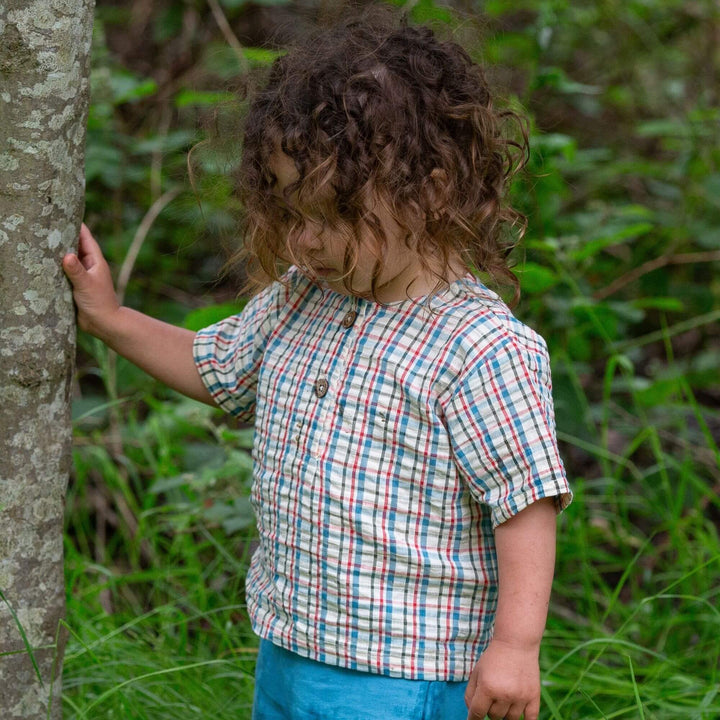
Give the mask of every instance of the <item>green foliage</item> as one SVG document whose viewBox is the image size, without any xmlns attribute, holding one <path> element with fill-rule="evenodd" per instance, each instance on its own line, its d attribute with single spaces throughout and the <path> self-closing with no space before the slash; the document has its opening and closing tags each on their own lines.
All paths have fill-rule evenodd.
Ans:
<svg viewBox="0 0 720 720">
<path fill-rule="evenodd" d="M 543 719 L 592 718 L 713 719 L 720 716 L 719 532 L 720 434 L 720 280 L 720 136 L 719 59 L 713 33 L 720 17 L 717 3 L 650 0 L 593 3 L 558 0 L 491 1 L 482 4 L 483 40 L 470 53 L 486 62 L 514 108 L 524 107 L 531 121 L 531 156 L 527 171 L 513 188 L 513 201 L 528 217 L 527 233 L 514 258 L 524 296 L 516 313 L 547 338 L 552 358 L 558 434 L 577 500 L 560 518 L 556 583 L 543 653 Z M 165 390 L 88 338 L 81 337 L 74 476 L 69 490 L 66 540 L 69 638 L 64 699 L 67 718 L 250 717 L 254 641 L 243 606 L 243 580 L 253 539 L 248 428 Z M 235 0 L 221 1 L 243 49 L 230 48 L 205 4 L 171 1 L 145 12 L 137 5 L 98 4 L 87 159 L 87 219 L 115 268 L 121 267 L 139 227 L 153 204 L 165 200 L 142 245 L 127 286 L 127 303 L 194 330 L 239 310 L 233 276 L 218 281 L 222 247 L 232 251 L 238 210 L 231 173 L 237 166 L 243 105 L 235 91 L 284 51 L 276 28 L 260 43 L 251 4 Z M 475 19 L 460 20 L 440 1 L 398 1 L 416 20 L 446 27 L 466 42 Z"/>
<path fill-rule="evenodd" d="M 204 328 L 232 315 L 239 313 L 245 303 L 237 302 L 225 303 L 210 305 L 194 310 L 186 316 L 183 325 L 188 329 L 196 331 Z"/>
</svg>

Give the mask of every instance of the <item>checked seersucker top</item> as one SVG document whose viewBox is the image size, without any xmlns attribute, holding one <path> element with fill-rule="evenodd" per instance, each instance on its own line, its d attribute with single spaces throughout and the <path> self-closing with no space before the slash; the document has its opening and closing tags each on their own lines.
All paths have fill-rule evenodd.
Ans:
<svg viewBox="0 0 720 720">
<path fill-rule="evenodd" d="M 220 407 L 255 426 L 253 498 L 260 538 L 247 579 L 248 609 L 257 634 L 291 651 L 325 663 L 394 676 L 427 680 L 465 680 L 491 636 L 497 593 L 497 569 L 493 528 L 541 497 L 554 497 L 559 511 L 572 499 L 556 444 L 548 356 L 544 341 L 512 315 L 500 298 L 471 276 L 453 283 L 427 303 L 410 300 L 385 306 L 318 287 L 293 267 L 283 283 L 274 283 L 255 296 L 240 313 L 197 333 L 194 357 L 201 377 Z"/>
</svg>

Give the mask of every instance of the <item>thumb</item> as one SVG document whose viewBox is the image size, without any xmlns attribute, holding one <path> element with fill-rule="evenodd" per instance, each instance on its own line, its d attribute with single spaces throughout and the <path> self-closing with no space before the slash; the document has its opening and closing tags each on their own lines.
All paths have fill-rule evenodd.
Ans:
<svg viewBox="0 0 720 720">
<path fill-rule="evenodd" d="M 87 272 L 80 261 L 77 255 L 73 254 L 66 254 L 62 261 L 62 267 L 66 275 L 71 281 L 73 285 L 84 276 Z"/>
</svg>

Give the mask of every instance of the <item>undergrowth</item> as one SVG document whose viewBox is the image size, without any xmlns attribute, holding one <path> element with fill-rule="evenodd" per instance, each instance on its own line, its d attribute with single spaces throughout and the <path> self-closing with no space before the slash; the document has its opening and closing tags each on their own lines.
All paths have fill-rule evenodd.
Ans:
<svg viewBox="0 0 720 720">
<path fill-rule="evenodd" d="M 511 89 L 511 104 L 524 107 L 532 120 L 530 172 L 515 187 L 516 202 L 530 220 L 523 251 L 515 257 L 524 295 L 516 314 L 547 338 L 552 358 L 558 434 L 576 500 L 558 519 L 558 562 L 543 655 L 543 720 L 581 720 L 618 718 L 715 720 L 720 717 L 720 393 L 717 369 L 720 365 L 720 233 L 719 59 L 712 34 L 720 19 L 717 3 L 649 0 L 624 3 L 485 2 L 484 43 L 473 52 L 491 64 L 494 78 Z M 249 718 L 256 645 L 244 606 L 243 581 L 253 543 L 253 519 L 248 502 L 250 430 L 207 408 L 162 389 L 92 339 L 81 336 L 75 422 L 74 474 L 69 488 L 65 542 L 68 598 L 63 705 L 67 720 L 110 718 Z M 123 280 L 128 304 L 195 329 L 233 311 L 236 293 L 232 281 L 216 282 L 222 260 L 218 249 L 233 229 L 232 157 L 222 160 L 212 145 L 198 146 L 200 124 L 233 127 L 226 89 L 235 74 L 267 65 L 281 47 L 252 48 L 253 37 L 241 35 L 250 12 L 242 1 L 220 4 L 245 49 L 229 48 L 209 10 L 173 0 L 147 13 L 136 0 L 122 7 L 99 2 L 88 153 L 88 221 Z M 444 5 L 425 0 L 411 4 L 416 19 L 449 26 L 463 38 L 472 37 L 473 23 L 457 23 Z M 127 23 L 143 21 L 143 33 L 127 33 Z M 188 181 L 187 154 L 192 146 L 193 184 Z M 164 51 L 162 69 L 152 63 L 159 48 Z"/>
</svg>

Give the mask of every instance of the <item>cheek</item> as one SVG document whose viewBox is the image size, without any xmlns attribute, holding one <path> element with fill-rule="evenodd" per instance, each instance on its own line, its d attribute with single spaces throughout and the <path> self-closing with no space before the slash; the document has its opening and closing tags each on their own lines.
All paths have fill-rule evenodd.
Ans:
<svg viewBox="0 0 720 720">
<path fill-rule="evenodd" d="M 296 223 L 288 229 L 287 236 L 287 243 L 291 251 L 296 255 L 301 255 L 311 251 L 319 249 L 323 246 L 323 228 L 321 224 L 310 221 L 302 223 Z"/>
</svg>

